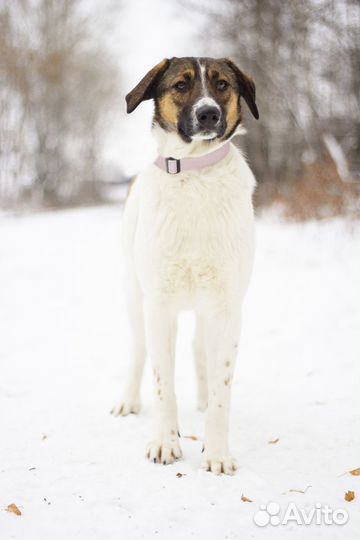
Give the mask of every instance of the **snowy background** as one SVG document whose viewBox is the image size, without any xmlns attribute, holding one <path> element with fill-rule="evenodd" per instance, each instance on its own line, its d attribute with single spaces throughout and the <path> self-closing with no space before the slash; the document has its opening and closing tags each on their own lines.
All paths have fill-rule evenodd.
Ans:
<svg viewBox="0 0 360 540">
<path fill-rule="evenodd" d="M 231 424 L 231 447 L 241 466 L 236 477 L 217 477 L 199 470 L 203 433 L 203 415 L 195 410 L 195 381 L 191 348 L 193 322 L 190 314 L 182 315 L 177 352 L 177 389 L 184 460 L 165 467 L 148 463 L 144 455 L 151 428 L 151 379 L 148 366 L 143 386 L 143 408 L 139 417 L 114 418 L 108 413 L 119 398 L 128 362 L 129 338 L 121 279 L 121 206 L 22 216 L 2 216 L 0 220 L 0 325 L 1 329 L 0 430 L 0 538 L 16 540 L 178 538 L 217 538 L 353 539 L 359 536 L 360 524 L 359 499 L 360 478 L 346 472 L 360 466 L 359 322 L 360 264 L 358 254 L 360 226 L 339 220 L 297 225 L 283 224 L 272 216 L 257 219 L 258 248 L 254 275 L 246 302 L 242 343 L 234 384 Z M 291 500 L 301 509 L 310 510 L 317 503 L 347 510 L 350 516 L 347 525 L 302 526 L 297 524 L 259 527 L 252 520 L 261 503 L 279 502 L 282 513 Z M 12 502 L 20 508 L 21 517 L 4 510 Z M 346 502 L 343 497 L 349 489 L 356 493 L 355 501 Z M 242 494 L 254 502 L 242 502 Z M 288 490 L 307 490 L 305 494 Z"/>
</svg>

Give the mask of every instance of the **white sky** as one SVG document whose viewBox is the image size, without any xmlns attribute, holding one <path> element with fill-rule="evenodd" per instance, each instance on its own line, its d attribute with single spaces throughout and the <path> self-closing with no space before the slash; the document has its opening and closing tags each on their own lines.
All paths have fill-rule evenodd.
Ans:
<svg viewBox="0 0 360 540">
<path fill-rule="evenodd" d="M 199 21 L 195 19 L 191 20 L 188 9 L 186 14 L 176 1 L 170 0 L 124 0 L 124 9 L 119 11 L 119 21 L 115 26 L 115 31 L 109 42 L 112 51 L 119 56 L 123 86 L 119 101 L 119 106 L 124 113 L 117 121 L 115 117 L 109 136 L 109 143 L 106 150 L 105 157 L 113 163 L 122 165 L 126 174 L 134 174 L 146 163 L 154 158 L 155 149 L 150 132 L 151 119 L 153 107 L 152 102 L 144 102 L 130 115 L 126 116 L 124 96 L 135 86 L 148 70 L 165 57 L 180 56 L 198 56 L 204 54 L 204 45 L 196 39 L 196 25 Z"/>
</svg>

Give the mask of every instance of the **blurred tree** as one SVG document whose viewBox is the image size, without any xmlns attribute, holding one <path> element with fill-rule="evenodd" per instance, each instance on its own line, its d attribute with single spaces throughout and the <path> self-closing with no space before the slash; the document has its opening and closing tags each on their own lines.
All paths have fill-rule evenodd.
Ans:
<svg viewBox="0 0 360 540">
<path fill-rule="evenodd" d="M 359 120 L 360 34 L 360 5 L 358 0 L 304 0 L 293 2 L 284 2 L 280 0 L 225 0 L 209 2 L 202 0 L 179 0 L 181 5 L 191 14 L 198 13 L 200 22 L 202 14 L 204 24 L 199 26 L 201 35 L 206 42 L 209 56 L 232 56 L 243 70 L 253 76 L 257 89 L 257 98 L 260 114 L 260 122 L 251 121 L 251 127 L 245 141 L 246 151 L 260 183 L 269 180 L 283 181 L 285 190 L 289 179 L 298 178 L 305 164 L 324 159 L 326 147 L 323 142 L 323 136 L 329 134 L 335 138 L 349 164 L 352 174 L 358 174 L 360 143 Z M 249 116 L 244 106 L 244 117 Z"/>
<path fill-rule="evenodd" d="M 0 74 L 0 197 L 6 202 L 20 198 L 27 192 L 36 204 L 67 204 L 97 199 L 98 162 L 101 146 L 102 130 L 106 116 L 118 91 L 118 74 L 105 49 L 93 43 L 91 29 L 91 17 L 85 14 L 82 0 L 14 0 L 0 3 L 0 49 L 1 53 Z"/>
</svg>

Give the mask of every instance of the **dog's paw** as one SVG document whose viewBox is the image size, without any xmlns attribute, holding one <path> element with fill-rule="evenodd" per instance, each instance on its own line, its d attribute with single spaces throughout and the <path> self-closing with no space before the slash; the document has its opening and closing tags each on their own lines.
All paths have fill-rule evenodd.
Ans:
<svg viewBox="0 0 360 540">
<path fill-rule="evenodd" d="M 166 440 L 155 440 L 150 442 L 148 446 L 146 455 L 149 460 L 155 463 L 159 463 L 165 465 L 173 463 L 176 460 L 182 457 L 182 452 L 178 441 Z"/>
<path fill-rule="evenodd" d="M 229 456 L 223 457 L 209 456 L 205 456 L 202 462 L 201 467 L 204 471 L 215 473 L 213 474 L 219 475 L 222 473 L 229 475 L 235 475 L 238 468 L 238 465 L 235 459 Z"/>
<path fill-rule="evenodd" d="M 141 406 L 139 401 L 135 399 L 124 399 L 110 411 L 112 415 L 117 416 L 126 416 L 130 414 L 138 414 L 139 411 Z"/>
</svg>

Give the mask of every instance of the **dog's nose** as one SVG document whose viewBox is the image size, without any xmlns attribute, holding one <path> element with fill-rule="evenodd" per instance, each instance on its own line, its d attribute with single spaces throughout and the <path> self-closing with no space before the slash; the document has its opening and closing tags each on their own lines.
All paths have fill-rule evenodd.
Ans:
<svg viewBox="0 0 360 540">
<path fill-rule="evenodd" d="M 208 129 L 212 129 L 216 127 L 219 122 L 220 118 L 220 111 L 215 107 L 206 105 L 199 108 L 196 112 L 196 117 L 201 127 Z"/>
</svg>

